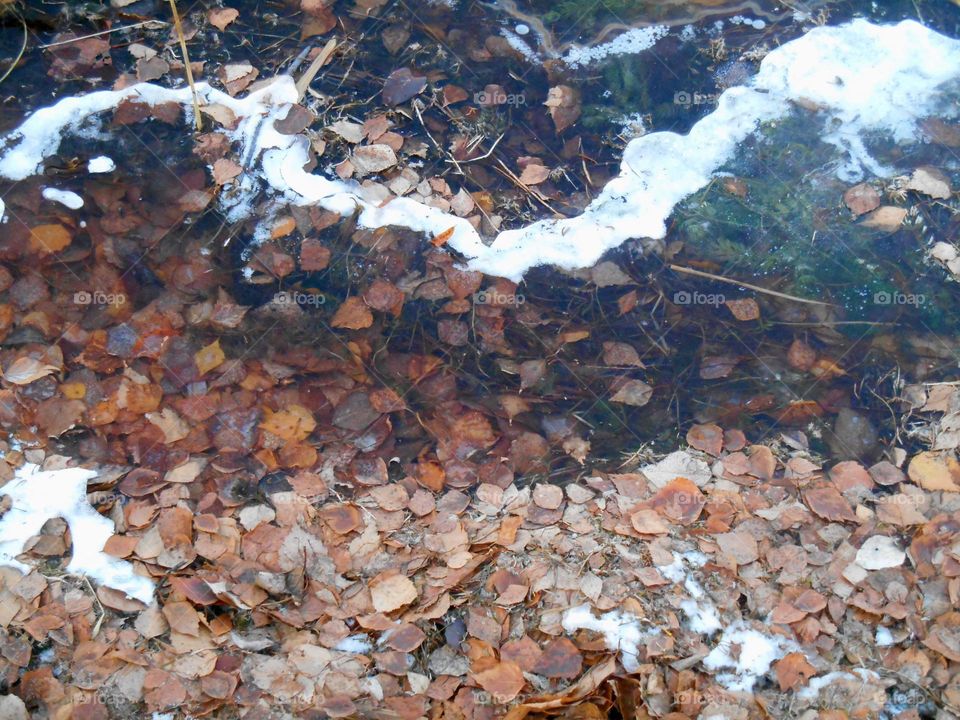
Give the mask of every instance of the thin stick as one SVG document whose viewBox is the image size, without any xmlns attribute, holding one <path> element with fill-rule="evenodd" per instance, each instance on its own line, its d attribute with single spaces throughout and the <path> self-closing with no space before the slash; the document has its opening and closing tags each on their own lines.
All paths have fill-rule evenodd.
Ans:
<svg viewBox="0 0 960 720">
<path fill-rule="evenodd" d="M 73 43 L 91 38 L 126 30 L 133 29 L 149 25 L 157 25 L 166 26 L 169 24 L 164 21 L 156 20 L 148 20 L 141 22 L 112 28 L 105 30 L 82 36 L 37 46 L 40 49 L 45 49 Z"/>
<path fill-rule="evenodd" d="M 690 268 L 670 264 L 668 267 L 674 271 L 706 278 L 721 282 L 740 286 L 761 293 L 797 302 L 832 307 L 836 307 L 831 303 L 807 299 L 782 293 L 737 280 Z"/>
<path fill-rule="evenodd" d="M 19 53 L 10 66 L 0 79 L 0 84 L 7 79 L 7 78 L 12 72 L 23 57 L 27 44 L 29 32 L 28 27 L 22 16 L 18 16 L 23 26 L 23 41 Z"/>
<path fill-rule="evenodd" d="M 169 0 L 176 30 L 182 51 L 186 77 L 191 90 L 195 116 L 195 124 L 198 132 L 202 131 L 202 121 L 199 102 L 188 53 L 186 41 L 178 11 L 176 5 L 176 0 Z"/>
<path fill-rule="evenodd" d="M 295 86 L 298 92 L 298 99 L 302 100 L 307 90 L 322 66 L 326 64 L 332 55 L 337 46 L 336 39 L 331 38 L 322 50 L 321 50 L 301 77 L 296 81 Z"/>
</svg>

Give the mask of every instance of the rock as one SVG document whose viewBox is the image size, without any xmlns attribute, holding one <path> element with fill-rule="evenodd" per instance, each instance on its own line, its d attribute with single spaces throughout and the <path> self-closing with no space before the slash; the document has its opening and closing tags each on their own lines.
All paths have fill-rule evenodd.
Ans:
<svg viewBox="0 0 960 720">
<path fill-rule="evenodd" d="M 28 720 L 28 714 L 24 702 L 17 695 L 0 695 L 0 717 L 4 720 Z"/>
<path fill-rule="evenodd" d="M 825 439 L 828 446 L 835 457 L 842 460 L 870 459 L 877 453 L 879 438 L 877 429 L 866 415 L 848 408 L 844 408 L 839 411 L 831 433 L 828 432 Z"/>
</svg>

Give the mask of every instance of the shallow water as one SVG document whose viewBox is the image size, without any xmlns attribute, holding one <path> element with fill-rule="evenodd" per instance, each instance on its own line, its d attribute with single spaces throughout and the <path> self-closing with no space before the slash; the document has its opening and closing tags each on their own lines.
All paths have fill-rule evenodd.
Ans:
<svg viewBox="0 0 960 720">
<path fill-rule="evenodd" d="M 665 241 L 670 261 L 631 242 L 607 256 L 629 276 L 623 284 L 603 287 L 541 268 L 530 273 L 521 289 L 525 304 L 510 311 L 520 317 L 544 315 L 545 324 L 509 321 L 502 335 L 519 359 L 556 358 L 542 387 L 543 414 L 571 416 L 591 436 L 596 461 L 608 462 L 649 444 L 667 449 L 693 420 L 718 420 L 764 431 L 786 426 L 805 427 L 810 416 L 784 418 L 784 409 L 799 398 L 819 401 L 827 423 L 836 408 L 851 403 L 888 421 L 884 405 L 861 389 L 867 383 L 878 397 L 893 397 L 889 368 L 929 364 L 928 379 L 953 363 L 949 340 L 959 333 L 956 284 L 922 258 L 930 241 L 955 235 L 952 203 L 914 202 L 913 217 L 895 234 L 856 227 L 838 200 L 846 186 L 834 174 L 836 159 L 802 111 L 765 131 L 723 170 L 742 179 L 748 191 L 742 198 L 716 181 L 676 209 Z M 410 7 L 401 2 L 385 4 L 374 18 L 348 12 L 353 47 L 347 62 L 333 64 L 312 84 L 321 124 L 343 116 L 361 119 L 376 106 L 383 77 L 394 67 L 413 65 L 435 82 L 451 81 L 476 94 L 495 84 L 512 100 L 495 108 L 476 106 L 454 116 L 433 106 L 420 121 L 406 112 L 404 133 L 426 146 L 420 176 L 443 175 L 473 191 L 489 192 L 501 209 L 504 227 L 519 226 L 545 214 L 546 206 L 517 191 L 495 162 L 527 154 L 545 156 L 567 171 L 549 187 L 549 208 L 573 216 L 617 169 L 623 146 L 637 127 L 625 128 L 621 120 L 634 116 L 646 130 L 683 132 L 713 109 L 716 95 L 753 74 L 763 50 L 793 38 L 818 22 L 837 23 L 863 13 L 858 3 L 822 3 L 804 13 L 743 13 L 765 21 L 756 27 L 706 5 L 623 3 L 569 22 L 574 6 L 515 3 L 513 15 L 487 3 L 463 2 L 453 11 L 441 4 Z M 354 246 L 344 228 L 323 231 L 335 251 L 330 267 L 321 273 L 296 272 L 279 282 L 250 286 L 242 271 L 250 257 L 251 225 L 230 224 L 213 208 L 184 219 L 149 256 L 138 253 L 136 232 L 126 252 L 128 293 L 139 308 L 162 291 L 165 264 L 201 248 L 214 259 L 214 271 L 238 302 L 256 306 L 286 287 L 318 289 L 329 302 L 310 309 L 302 327 L 274 330 L 273 346 L 294 345 L 326 323 L 355 285 L 385 271 L 385 266 Z M 55 41 L 66 27 L 79 35 L 102 29 L 105 18 L 130 26 L 156 16 L 160 9 L 143 2 L 119 12 L 84 7 L 67 20 L 41 3 L 28 5 L 28 58 L 5 82 L 4 126 L 14 126 L 25 113 L 57 96 L 105 85 L 134 68 L 126 50 L 132 42 L 158 44 L 170 30 L 141 28 L 109 35 L 113 64 L 57 84 L 46 75 L 51 59 L 35 46 Z M 119 179 L 136 185 L 142 207 L 171 202 L 170 183 L 192 184 L 205 163 L 190 153 L 192 141 L 180 126 L 151 121 L 147 126 L 120 126 L 65 143 L 45 173 L 61 188 L 83 192 L 86 180 L 72 161 L 106 152 L 122 158 Z M 538 14 L 558 43 L 587 42 L 609 23 L 668 22 L 677 29 L 685 18 L 704 16 L 687 31 L 675 30 L 651 50 L 571 70 L 503 53 L 501 30 L 516 31 L 517 14 Z M 299 17 L 278 4 L 241 2 L 239 19 L 215 41 L 193 45 L 194 58 L 213 68 L 226 61 L 250 61 L 264 78 L 288 67 L 305 43 L 298 38 Z M 445 355 L 454 361 L 458 390 L 480 402 L 515 382 L 489 347 L 471 345 L 451 351 L 436 342 L 440 303 L 421 300 L 408 303 L 387 336 L 391 350 Z M 655 388 L 652 403 L 639 409 L 609 402 L 609 383 L 624 371 L 597 364 L 605 342 L 626 342 L 635 346 L 646 368 L 636 374 Z M 574 147 L 569 132 L 558 137 L 539 101 L 548 87 L 563 82 L 582 87 L 583 113 Z M 960 12 L 948 3 L 872 3 L 866 17 L 887 21 L 914 18 L 949 34 L 957 30 Z M 786 349 L 799 334 L 815 340 L 845 371 L 814 383 L 785 365 Z M 488 149 L 502 136 L 490 158 L 469 164 L 460 176 L 432 144 L 446 125 Z M 872 151 L 903 173 L 928 162 L 957 170 L 935 146 L 919 144 L 897 149 L 878 137 Z M 830 302 L 829 308 L 767 298 L 738 286 L 672 272 L 669 262 L 800 297 Z M 719 304 L 724 300 L 758 296 L 764 303 L 762 321 L 753 325 L 738 324 Z M 0 38 L 0 56 L 15 56 L 22 36 L 21 24 L 8 16 Z M 557 348 L 554 337 L 566 328 L 589 328 L 589 339 Z M 617 317 L 616 300 L 633 290 L 642 310 Z M 720 378 L 704 379 L 703 367 L 723 357 L 733 370 Z M 386 30 L 409 35 L 401 50 L 389 51 L 382 40 Z M 82 282 L 90 264 L 77 248 L 68 259 Z M 401 259 L 422 270 L 426 267 L 411 238 Z M 108 327 L 111 317 L 92 312 L 82 321 L 87 328 Z M 577 472 L 577 464 L 561 458 L 556 472 Z M 684 297 L 709 299 L 701 305 L 676 304 Z M 201 26 L 202 16 L 187 14 L 188 25 Z M 519 35 L 537 51 L 535 34 Z M 321 167 L 331 173 L 333 161 L 321 158 Z M 939 340 L 913 342 L 912 334 Z"/>
</svg>

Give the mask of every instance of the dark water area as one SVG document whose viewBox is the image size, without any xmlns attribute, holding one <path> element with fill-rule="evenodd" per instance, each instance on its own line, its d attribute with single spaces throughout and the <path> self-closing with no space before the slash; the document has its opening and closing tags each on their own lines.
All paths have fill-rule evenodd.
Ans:
<svg viewBox="0 0 960 720">
<path fill-rule="evenodd" d="M 394 352 L 433 355 L 450 363 L 459 395 L 493 408 L 498 394 L 515 391 L 519 364 L 545 358 L 547 368 L 537 380 L 537 407 L 524 421 L 538 431 L 563 416 L 592 439 L 592 462 L 603 465 L 630 459 L 639 448 L 670 449 L 696 420 L 743 428 L 754 437 L 808 427 L 815 448 L 829 454 L 825 439 L 839 409 L 852 406 L 867 414 L 885 443 L 897 434 L 889 409 L 899 390 L 901 368 L 926 381 L 947 377 L 956 366 L 955 339 L 960 333 L 957 286 L 922 258 L 931 241 L 956 239 L 955 202 L 917 202 L 911 222 L 893 234 L 856 227 L 838 201 L 845 188 L 832 176 L 827 149 L 799 115 L 756 140 L 725 170 L 743 179 L 749 191 L 743 198 L 716 182 L 678 206 L 658 253 L 636 241 L 608 254 L 623 276 L 610 284 L 538 267 L 514 291 L 524 303 L 507 309 L 499 351 L 482 339 L 471 316 L 471 342 L 453 349 L 439 339 L 444 299 L 412 299 L 384 330 L 384 345 Z M 495 200 L 505 229 L 544 216 L 545 207 L 518 190 L 499 165 L 527 155 L 546 157 L 565 171 L 549 181 L 549 208 L 559 216 L 575 216 L 617 171 L 624 145 L 638 130 L 622 119 L 632 117 L 647 131 L 684 132 L 712 110 L 718 93 L 755 73 L 763 53 L 821 23 L 837 24 L 855 16 L 890 22 L 911 18 L 953 36 L 960 30 L 960 8 L 950 2 L 816 3 L 798 13 L 770 3 L 752 3 L 732 14 L 765 20 L 762 27 L 728 22 L 732 13 L 693 3 L 607 2 L 577 17 L 584 3 L 510 3 L 461 2 L 454 11 L 440 3 L 385 2 L 370 16 L 363 4 L 337 3 L 338 21 L 347 30 L 349 48 L 312 83 L 310 101 L 321 127 L 343 117 L 358 120 L 381 108 L 385 77 L 396 67 L 416 67 L 433 86 L 460 85 L 469 97 L 467 109 L 452 110 L 435 98 L 419 117 L 408 109 L 392 110 L 406 140 L 425 147 L 416 169 L 421 177 L 438 176 Z M 137 252 L 136 230 L 126 251 L 125 284 L 138 308 L 162 294 L 166 264 L 202 250 L 213 260 L 216 277 L 242 306 L 262 307 L 280 290 L 320 292 L 328 301 L 271 332 L 272 348 L 294 348 L 302 342 L 338 344 L 328 325 L 336 309 L 356 288 L 383 276 L 397 282 L 405 273 L 428 273 L 430 260 L 418 238 L 401 234 L 395 254 L 378 256 L 357 245 L 349 221 L 318 233 L 333 253 L 323 272 L 296 271 L 280 280 L 251 285 L 244 271 L 253 251 L 251 223 L 231 224 L 212 207 L 185 219 L 149 255 Z M 138 2 L 119 9 L 93 3 L 27 3 L 1 17 L 0 70 L 19 54 L 25 26 L 29 41 L 22 61 L 4 82 L 0 128 L 11 129 L 31 110 L 64 95 L 106 87 L 138 69 L 128 49 L 135 43 L 166 47 L 166 60 L 178 58 L 166 3 Z M 63 189 L 83 190 L 83 179 L 72 172 L 88 158 L 105 152 L 122 159 L 119 178 L 136 186 L 141 201 L 171 202 L 170 186 L 204 171 L 184 126 L 150 120 L 144 125 L 104 126 L 102 134 L 68 140 L 45 171 Z M 233 2 L 240 16 L 221 34 L 203 24 L 203 7 L 184 9 L 193 62 L 205 62 L 204 80 L 223 64 L 250 62 L 263 79 L 302 65 L 301 51 L 324 44 L 323 37 L 301 38 L 302 15 L 280 2 Z M 590 41 L 606 26 L 666 22 L 676 30 L 693 20 L 689 37 L 674 31 L 651 50 L 572 70 L 555 62 L 533 63 L 508 50 L 500 30 L 517 30 L 519 14 L 539 17 L 559 45 Z M 82 60 L 82 77 L 51 77 L 51 44 L 108 30 L 110 62 L 93 56 Z M 557 134 L 541 103 L 549 87 L 572 84 L 582 92 L 583 112 L 577 130 Z M 814 378 L 789 366 L 785 357 L 799 339 L 837 367 Z M 653 387 L 652 402 L 640 408 L 610 401 L 611 387 L 627 376 Z M 490 158 L 454 169 L 440 148 L 457 137 L 476 140 Z M 825 304 L 806 305 L 720 281 L 676 272 L 671 263 Z M 918 144 L 890 160 L 904 170 L 939 161 L 934 146 Z M 747 297 L 760 302 L 761 320 L 749 325 L 732 318 L 721 303 Z M 636 349 L 641 365 L 630 368 L 602 362 L 606 343 L 625 343 Z M 513 100 L 491 108 L 476 100 L 493 86 Z M 563 456 L 549 470 L 558 476 L 577 474 L 581 465 Z M 877 303 L 877 297 L 923 296 L 922 303 Z M 87 257 L 76 247 L 70 260 L 81 277 Z M 243 349 L 249 334 L 239 330 L 224 342 Z M 108 326 L 110 317 L 91 314 L 85 327 Z M 584 330 L 587 338 L 564 343 L 564 332 Z M 688 306 L 677 299 L 702 296 L 715 301 Z M 632 293 L 633 310 L 623 313 L 617 303 Z M 296 256 L 293 236 L 277 244 Z M 173 69 L 158 82 L 182 83 Z M 334 162 L 320 158 L 318 171 L 331 172 Z"/>
</svg>

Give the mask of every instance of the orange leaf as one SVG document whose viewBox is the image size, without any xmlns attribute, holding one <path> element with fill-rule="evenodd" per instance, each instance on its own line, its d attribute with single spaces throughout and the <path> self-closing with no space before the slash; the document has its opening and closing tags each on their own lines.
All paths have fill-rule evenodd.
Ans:
<svg viewBox="0 0 960 720">
<path fill-rule="evenodd" d="M 58 252 L 69 246 L 73 239 L 67 228 L 59 224 L 48 224 L 35 227 L 30 230 L 30 250 L 45 254 Z"/>
<path fill-rule="evenodd" d="M 442 247 L 451 238 L 455 231 L 455 226 L 451 227 L 432 238 L 431 243 L 434 247 Z"/>
<path fill-rule="evenodd" d="M 373 315 L 360 297 L 350 297 L 338 308 L 330 324 L 336 328 L 342 328 L 354 330 L 369 328 L 373 322 Z"/>
<path fill-rule="evenodd" d="M 261 428 L 287 441 L 302 441 L 316 428 L 316 421 L 308 409 L 299 405 L 292 405 L 285 409 L 271 414 L 267 409 L 268 416 L 266 420 L 260 424 Z"/>
</svg>

